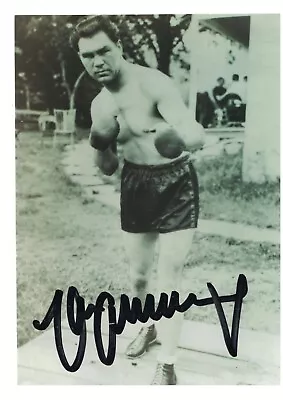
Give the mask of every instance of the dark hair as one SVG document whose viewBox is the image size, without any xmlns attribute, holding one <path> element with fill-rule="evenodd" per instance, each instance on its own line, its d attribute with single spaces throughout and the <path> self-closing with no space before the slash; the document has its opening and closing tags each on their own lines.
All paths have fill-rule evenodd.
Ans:
<svg viewBox="0 0 283 400">
<path fill-rule="evenodd" d="M 77 24 L 74 29 L 70 37 L 70 44 L 75 51 L 79 51 L 78 44 L 80 38 L 87 38 L 91 37 L 95 34 L 102 31 L 116 44 L 119 40 L 119 32 L 117 27 L 111 22 L 107 16 L 101 15 L 96 16 L 86 17 Z"/>
<path fill-rule="evenodd" d="M 237 74 L 233 74 L 232 79 L 234 81 L 239 81 L 239 75 Z"/>
<path fill-rule="evenodd" d="M 222 77 L 220 77 L 216 80 L 218 81 L 223 80 L 221 81 L 225 82 L 225 79 Z"/>
</svg>

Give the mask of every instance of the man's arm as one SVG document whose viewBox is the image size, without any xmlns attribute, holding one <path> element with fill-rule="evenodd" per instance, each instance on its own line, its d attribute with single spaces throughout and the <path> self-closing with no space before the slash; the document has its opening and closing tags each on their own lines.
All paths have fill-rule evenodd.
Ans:
<svg viewBox="0 0 283 400">
<path fill-rule="evenodd" d="M 218 101 L 221 101 L 224 97 L 225 99 L 225 95 L 226 96 L 228 92 L 226 91 L 223 95 L 217 94 L 219 95 L 215 95 L 215 99 Z"/>
<path fill-rule="evenodd" d="M 112 148 L 112 143 L 103 151 L 95 149 L 95 162 L 104 175 L 108 175 L 109 176 L 114 174 L 118 167 L 119 163 L 118 157 L 113 153 Z M 102 118 L 105 119 L 105 109 L 102 96 L 100 94 L 92 101 L 91 108 L 91 112 L 92 126 L 89 138 L 90 145 L 95 148 L 94 143 L 93 128 L 97 121 L 101 121 Z M 113 112 L 109 109 L 108 117 L 111 118 L 115 117 Z"/>
<path fill-rule="evenodd" d="M 187 150 L 196 150 L 204 145 L 204 128 L 196 120 L 193 112 L 186 107 L 179 92 L 172 79 L 161 73 L 158 73 L 156 77 L 154 86 L 158 111 L 164 119 L 179 135 L 185 143 Z"/>
</svg>

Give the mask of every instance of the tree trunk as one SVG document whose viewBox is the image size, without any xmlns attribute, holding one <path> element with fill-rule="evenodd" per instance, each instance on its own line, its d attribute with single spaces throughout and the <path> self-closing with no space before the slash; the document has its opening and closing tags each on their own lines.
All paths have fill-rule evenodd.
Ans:
<svg viewBox="0 0 283 400">
<path fill-rule="evenodd" d="M 68 97 L 69 103 L 70 105 L 71 98 L 71 94 L 72 94 L 69 83 L 68 83 L 66 75 L 66 68 L 65 61 L 60 56 L 60 65 L 62 78 L 63 86 L 65 87 Z"/>
<path fill-rule="evenodd" d="M 46 67 L 45 69 L 43 65 L 43 73 L 44 79 L 42 82 L 42 90 L 45 96 L 45 101 L 48 112 L 52 115 L 54 110 L 57 106 L 57 102 L 55 101 L 58 97 L 58 95 L 55 90 L 55 88 L 53 76 L 53 72 Z"/>
<path fill-rule="evenodd" d="M 280 160 L 279 156 L 280 140 L 280 35 L 280 16 L 275 14 L 264 15 L 260 14 L 255 14 L 251 16 L 251 26 L 249 52 L 249 66 L 247 100 L 247 108 L 242 172 L 244 181 L 262 183 L 266 181 L 276 181 L 280 174 Z"/>
<path fill-rule="evenodd" d="M 170 22 L 171 16 L 169 15 L 160 15 L 158 19 L 154 21 L 153 28 L 156 35 L 159 49 L 158 64 L 158 69 L 167 75 L 169 75 L 170 65 L 171 56 L 173 47 L 173 39 L 170 26 Z"/>
<path fill-rule="evenodd" d="M 190 52 L 190 76 L 189 80 L 188 101 L 188 106 L 194 113 L 196 116 L 197 98 L 198 86 L 199 62 L 200 54 L 201 48 L 200 50 L 199 29 L 199 20 L 197 15 L 192 15 L 190 25 L 186 33 L 183 38 L 184 45 L 186 49 Z"/>
<path fill-rule="evenodd" d="M 29 85 L 27 84 L 24 85 L 25 91 L 26 107 L 27 110 L 30 110 L 30 92 Z"/>
<path fill-rule="evenodd" d="M 79 86 L 79 85 L 83 78 L 86 74 L 86 73 L 85 69 L 79 76 L 76 81 L 73 88 L 70 98 L 70 109 L 74 109 L 75 107 L 75 101 L 77 90 Z"/>
</svg>

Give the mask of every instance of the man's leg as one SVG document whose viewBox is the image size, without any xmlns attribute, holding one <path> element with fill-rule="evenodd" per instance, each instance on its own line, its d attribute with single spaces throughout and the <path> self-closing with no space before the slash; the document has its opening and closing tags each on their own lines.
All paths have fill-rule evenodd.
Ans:
<svg viewBox="0 0 283 400">
<path fill-rule="evenodd" d="M 156 243 L 158 238 L 158 233 L 130 233 L 124 232 L 124 245 L 130 267 L 130 271 L 133 296 L 138 297 L 144 305 L 145 298 L 148 293 L 148 288 L 149 278 L 154 264 Z M 147 323 L 143 324 L 143 327 L 136 338 L 130 343 L 126 351 L 126 355 L 131 358 L 139 357 L 146 351 L 150 343 L 156 340 L 156 331 L 152 321 L 150 319 Z"/>
<path fill-rule="evenodd" d="M 181 296 L 182 293 L 183 269 L 191 249 L 195 229 L 189 229 L 160 235 L 160 249 L 158 263 L 158 267 L 157 296 L 162 292 L 168 293 L 169 298 L 172 291 L 176 291 L 180 293 L 180 303 L 184 300 Z M 181 332 L 183 319 L 183 314 L 176 312 L 171 319 L 163 318 L 157 323 L 158 335 L 161 342 L 161 346 L 158 358 L 159 369 L 157 369 L 157 374 L 152 384 L 166 384 L 167 379 L 174 381 L 174 373 L 173 366 L 176 361 L 176 354 Z M 166 365 L 165 372 L 159 365 Z M 166 367 L 168 376 L 166 378 Z M 171 371 L 169 366 L 172 366 Z"/>
<path fill-rule="evenodd" d="M 143 303 L 148 292 L 148 279 L 152 269 L 154 262 L 155 250 L 158 234 L 154 233 L 133 233 L 123 232 L 124 241 L 124 245 L 126 253 L 130 267 L 130 271 L 131 281 L 133 291 L 133 295 L 139 298 Z"/>
</svg>

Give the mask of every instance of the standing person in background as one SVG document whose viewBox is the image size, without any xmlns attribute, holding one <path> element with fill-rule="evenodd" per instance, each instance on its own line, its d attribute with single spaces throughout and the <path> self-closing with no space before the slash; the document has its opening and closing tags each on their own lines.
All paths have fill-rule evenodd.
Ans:
<svg viewBox="0 0 283 400">
<path fill-rule="evenodd" d="M 243 86 L 239 79 L 239 75 L 237 74 L 233 74 L 232 78 L 232 82 L 225 91 L 222 95 L 220 94 L 217 95 L 217 101 L 221 103 L 223 105 L 221 106 L 226 106 L 228 99 L 232 97 L 236 97 L 241 99 L 242 101 L 243 91 Z M 224 78 L 220 78 L 218 79 L 222 79 Z"/>
<path fill-rule="evenodd" d="M 134 295 L 144 303 L 148 290 L 149 277 L 154 265 L 156 245 L 159 244 L 158 277 L 158 292 L 170 295 L 172 291 L 181 292 L 183 268 L 192 244 L 194 233 L 198 223 L 199 201 L 197 176 L 190 158 L 190 152 L 201 147 L 203 143 L 203 127 L 196 122 L 193 114 L 186 108 L 179 92 L 170 78 L 159 71 L 130 63 L 123 58 L 123 52 L 117 28 L 105 15 L 85 19 L 76 27 L 71 37 L 71 44 L 78 54 L 89 75 L 103 85 L 103 89 L 93 101 L 91 106 L 92 124 L 90 143 L 96 150 L 96 161 L 103 174 L 112 175 L 118 167 L 119 159 L 110 147 L 117 139 L 123 147 L 124 161 L 121 180 L 121 227 L 124 237 L 124 245 L 129 261 Z M 172 319 L 162 318 L 157 325 L 161 346 L 157 361 L 156 372 L 151 384 L 158 385 L 175 385 L 177 381 L 175 369 L 176 355 L 184 314 L 176 313 Z M 126 355 L 132 359 L 142 356 L 156 339 L 157 333 L 155 322 L 151 320 L 144 324 L 138 335 L 127 348 Z M 124 129 L 120 128 L 123 120 Z"/>
<path fill-rule="evenodd" d="M 243 94 L 243 86 L 241 82 L 240 83 L 239 75 L 237 74 L 233 74 L 232 78 L 232 82 L 228 88 L 226 93 L 225 96 L 232 95 L 234 94 L 240 97 L 241 101 L 242 100 Z"/>
<path fill-rule="evenodd" d="M 248 77 L 244 75 L 242 86 L 243 84 L 242 95 L 242 120 L 245 121 L 246 119 L 246 114 L 247 96 Z"/>
<path fill-rule="evenodd" d="M 242 93 L 242 102 L 245 106 L 247 103 L 247 93 L 248 77 L 246 76 L 244 76 L 242 86 L 243 86 Z"/>
</svg>

